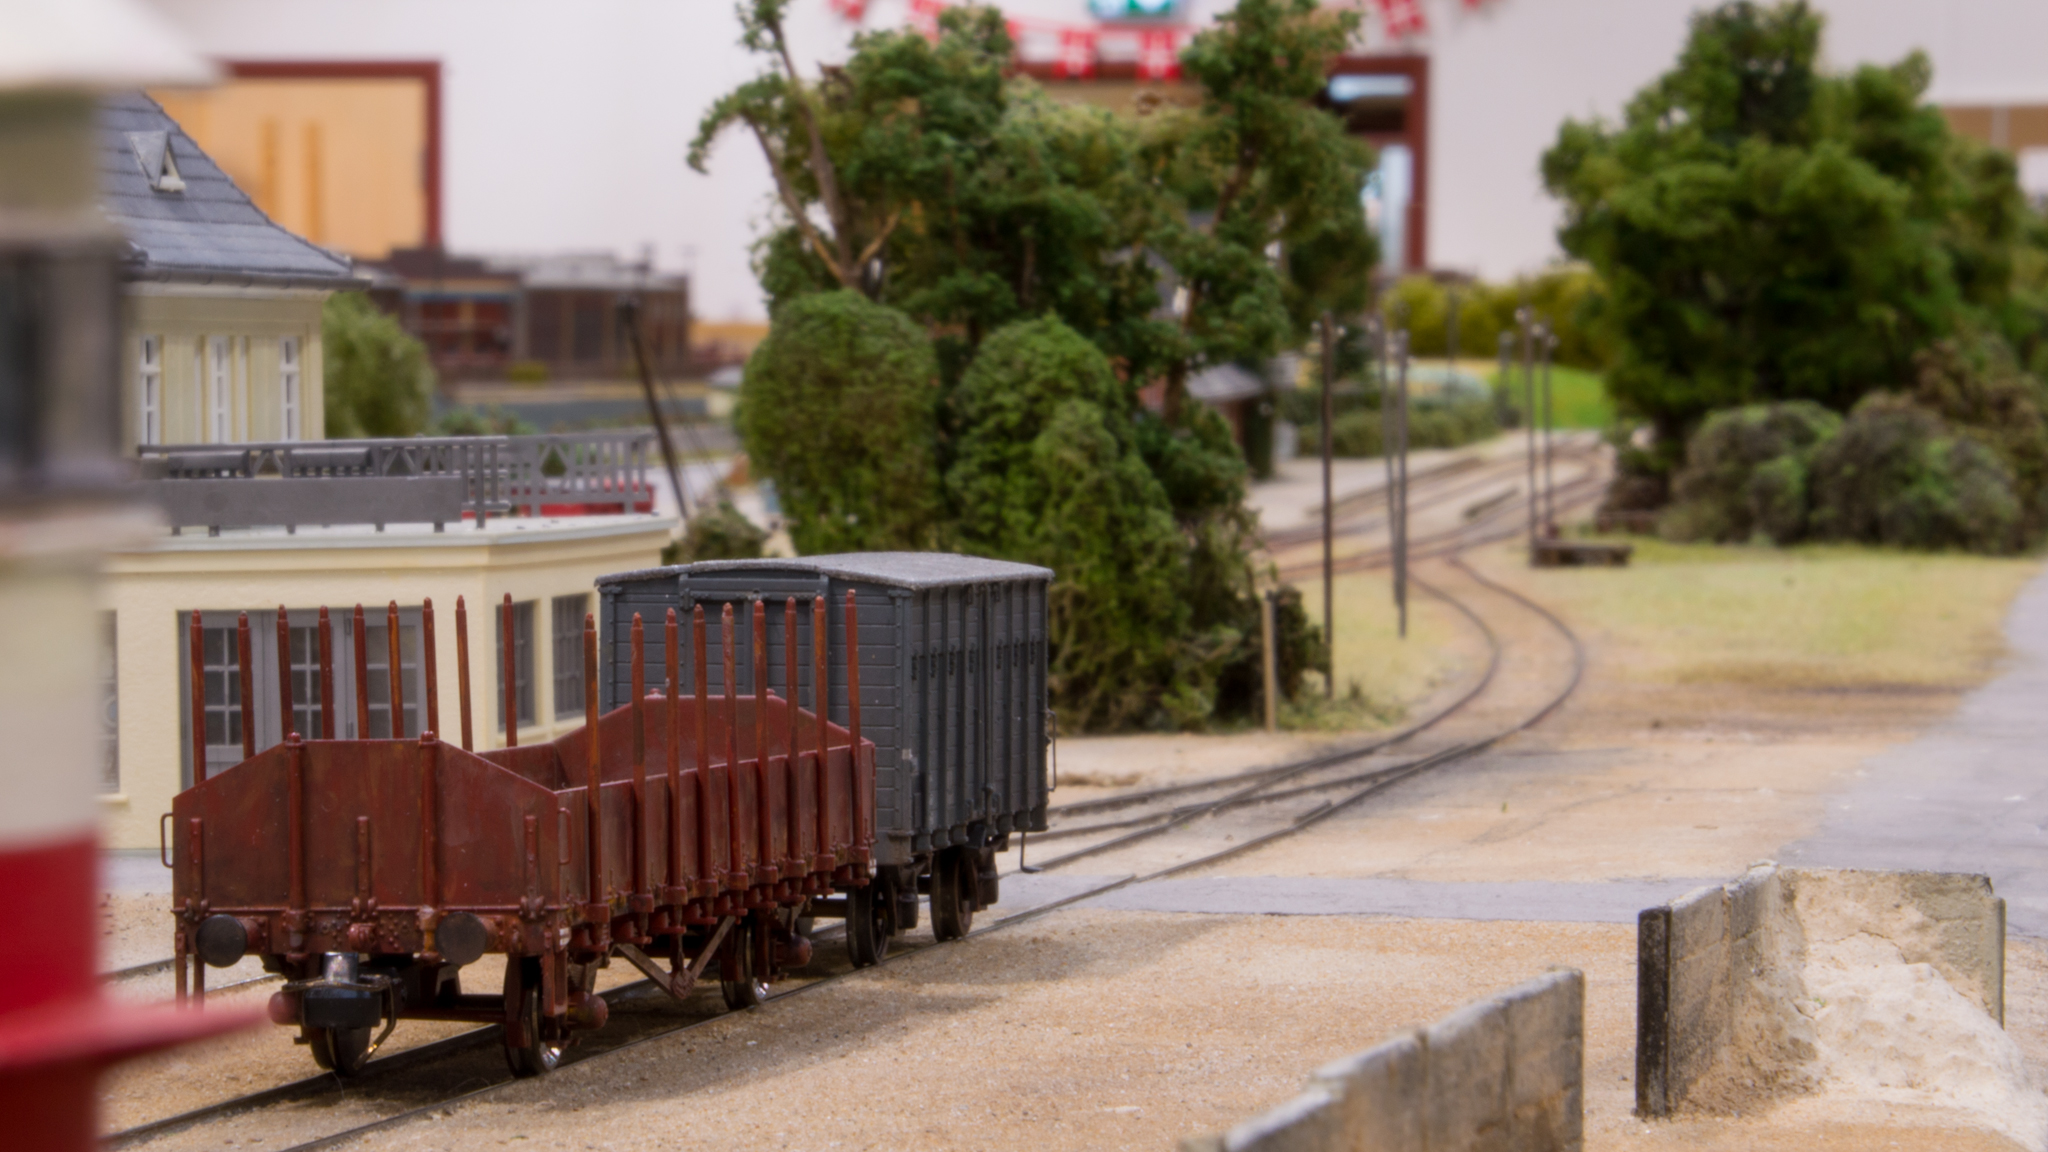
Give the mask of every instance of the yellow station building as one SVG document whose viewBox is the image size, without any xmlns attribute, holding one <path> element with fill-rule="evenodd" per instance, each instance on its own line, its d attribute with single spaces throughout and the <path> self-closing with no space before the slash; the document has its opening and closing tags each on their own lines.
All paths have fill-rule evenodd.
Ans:
<svg viewBox="0 0 2048 1152">
<path fill-rule="evenodd" d="M 319 608 L 331 609 L 336 728 L 355 736 L 360 694 L 373 737 L 401 731 L 417 736 L 427 719 L 423 603 L 433 601 L 440 736 L 461 738 L 455 604 L 467 603 L 473 742 L 482 749 L 503 744 L 501 605 L 512 598 L 515 723 L 521 743 L 545 739 L 582 721 L 581 627 L 597 575 L 653 565 L 676 526 L 647 499 L 645 443 L 636 434 L 389 441 L 324 441 L 321 308 L 329 293 L 364 287 L 347 258 L 287 231 L 265 215 L 154 101 L 137 93 L 108 99 L 100 112 L 102 207 L 128 240 L 122 418 L 151 489 L 169 501 L 160 533 L 109 558 L 102 588 L 103 810 L 107 847 L 137 853 L 158 851 L 158 819 L 194 774 L 194 723 L 204 723 L 204 762 L 215 771 L 241 759 L 244 738 L 237 627 L 243 613 L 250 622 L 252 739 L 262 749 L 294 730 L 310 738 L 320 733 Z M 398 675 L 390 669 L 387 605 L 400 605 Z M 199 704 L 195 710 L 190 638 L 194 613 L 201 624 Z M 363 676 L 354 671 L 354 605 L 365 606 Z"/>
</svg>

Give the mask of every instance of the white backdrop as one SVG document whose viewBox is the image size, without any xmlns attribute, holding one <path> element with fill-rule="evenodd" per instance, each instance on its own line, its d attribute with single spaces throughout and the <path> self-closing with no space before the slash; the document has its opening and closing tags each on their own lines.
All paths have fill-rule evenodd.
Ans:
<svg viewBox="0 0 2048 1152">
<path fill-rule="evenodd" d="M 443 62 L 444 228 L 451 249 L 484 252 L 606 248 L 631 257 L 652 244 L 659 266 L 693 273 L 698 315 L 713 321 L 764 314 L 747 251 L 768 208 L 768 177 L 751 141 L 734 134 L 715 153 L 709 178 L 690 171 L 682 159 L 703 108 L 758 67 L 740 48 L 728 0 L 153 0 L 204 51 L 224 57 L 279 59 L 435 58 Z M 1496 0 L 1475 12 L 1455 0 L 1425 0 L 1432 31 L 1417 44 L 1434 55 L 1429 224 L 1432 263 L 1500 277 L 1554 258 L 1555 207 L 1541 192 L 1536 161 L 1566 115 L 1616 115 L 1629 94 L 1670 63 L 1695 0 Z M 2048 101 L 2048 5 L 2034 0 L 1827 0 L 1830 61 L 1892 60 L 1917 45 L 1934 57 L 1937 99 Z M 841 58 L 854 29 L 819 0 L 795 0 L 790 28 L 800 62 Z M 1085 0 L 1004 0 L 1013 14 L 1077 22 L 1085 18 Z M 876 0 L 867 17 L 870 28 L 902 22 L 905 0 Z M 1228 4 L 1195 0 L 1197 18 Z"/>
</svg>

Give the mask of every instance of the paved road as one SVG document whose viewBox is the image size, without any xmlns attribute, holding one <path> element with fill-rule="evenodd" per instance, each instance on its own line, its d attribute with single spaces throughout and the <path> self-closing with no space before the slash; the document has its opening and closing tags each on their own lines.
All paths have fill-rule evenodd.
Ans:
<svg viewBox="0 0 2048 1152">
<path fill-rule="evenodd" d="M 2048 572 L 2024 588 L 2009 615 L 2005 632 L 2014 651 L 2010 665 L 1993 681 L 1970 694 L 1952 717 L 1919 739 L 1871 758 L 1859 771 L 1860 780 L 1832 802 L 1819 832 L 1784 849 L 1781 863 L 1807 866 L 1929 869 L 1986 873 L 2008 903 L 2008 928 L 2017 935 L 2048 936 Z"/>
</svg>

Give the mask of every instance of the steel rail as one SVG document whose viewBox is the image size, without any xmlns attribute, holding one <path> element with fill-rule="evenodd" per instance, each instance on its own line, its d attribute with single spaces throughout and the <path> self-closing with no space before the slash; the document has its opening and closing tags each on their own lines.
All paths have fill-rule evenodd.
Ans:
<svg viewBox="0 0 2048 1152">
<path fill-rule="evenodd" d="M 1050 869 L 1151 838 L 1193 821 L 1251 803 L 1262 802 L 1259 797 L 1263 790 L 1312 770 L 1354 760 L 1375 749 L 1370 745 L 1342 754 L 1316 758 L 1295 767 L 1271 774 L 1212 802 L 1194 806 L 1155 825 L 1131 831 L 1111 839 L 1057 856 L 1034 866 L 1040 870 Z M 1502 649 L 1498 635 L 1471 609 L 1435 586 L 1416 577 L 1416 586 L 1453 607 L 1481 630 L 1490 651 L 1486 671 L 1471 688 L 1450 705 L 1424 723 L 1376 745 L 1381 748 L 1410 737 L 1462 709 L 1491 685 L 1501 665 Z M 1391 767 L 1369 775 L 1402 771 Z M 1330 786 L 1342 786 L 1342 782 L 1331 782 Z"/>
<path fill-rule="evenodd" d="M 1585 651 L 1581 641 L 1559 617 L 1526 597 L 1483 576 L 1454 556 L 1450 562 L 1478 583 L 1536 612 L 1570 642 L 1574 656 L 1573 674 L 1565 687 L 1528 718 L 1491 736 L 1452 747 L 1397 768 L 1344 799 L 1317 807 L 1271 833 L 1144 875 L 1125 876 L 1011 915 L 967 934 L 969 940 L 1037 919 L 1063 908 L 1118 890 L 1209 865 L 1300 831 L 1431 768 L 1476 754 L 1542 721 L 1562 705 L 1584 679 Z M 210 1119 L 242 1114 L 265 1106 L 344 1090 L 349 1085 L 329 1074 L 226 1101 L 171 1118 L 127 1129 L 104 1138 L 107 1148 L 122 1147 L 193 1126 Z M 288 1147 L 279 1152 L 316 1152 L 491 1096 L 524 1081 L 508 1076 L 502 1080 L 445 1097 Z M 399 1052 L 369 1065 L 385 1075 L 495 1040 L 502 1026 L 492 1025 Z M 631 1049 L 724 1019 L 725 1013 L 658 1029 L 613 1046 L 564 1059 L 564 1067 Z M 858 976 L 868 969 L 847 969 L 789 988 L 772 999 L 778 1001 Z M 1478 625 L 1498 649 L 1498 635 L 1467 604 L 1430 585 L 1430 590 Z M 936 942 L 896 952 L 881 964 L 900 963 L 945 945 Z M 622 997 L 652 982 L 641 979 L 603 993 L 608 1000 Z M 1497 656 L 1482 683 L 1490 682 Z"/>
</svg>

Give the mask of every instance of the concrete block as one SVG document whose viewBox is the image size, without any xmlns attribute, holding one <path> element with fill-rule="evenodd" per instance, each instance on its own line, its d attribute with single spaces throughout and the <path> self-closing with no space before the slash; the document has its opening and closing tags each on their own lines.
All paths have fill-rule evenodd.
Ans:
<svg viewBox="0 0 2048 1152">
<path fill-rule="evenodd" d="M 1335 1096 L 1324 1087 L 1311 1087 L 1298 1096 L 1267 1112 L 1237 1125 L 1222 1137 L 1224 1152 L 1348 1152 L 1349 1147 Z"/>
<path fill-rule="evenodd" d="M 1671 903 L 1672 919 L 1671 953 L 1674 959 L 1688 957 L 1701 952 L 1724 948 L 1727 938 L 1727 892 L 1722 886 L 1698 888 Z"/>
<path fill-rule="evenodd" d="M 1584 976 L 1578 970 L 1560 969 L 1514 988 L 1502 996 L 1508 1031 L 1508 1070 L 1507 1105 L 1511 1135 L 1510 1146 L 1517 1152 L 1574 1152 L 1583 1147 L 1583 1068 Z"/>
<path fill-rule="evenodd" d="M 1424 1152 L 1427 1147 L 1421 1104 L 1426 1098 L 1429 1080 L 1428 1052 L 1421 1032 L 1409 1032 L 1396 1035 L 1368 1050 L 1327 1064 L 1316 1072 L 1312 1082 L 1336 1096 L 1341 1126 L 1347 1142 L 1341 1146 L 1353 1152 Z"/>
<path fill-rule="evenodd" d="M 1508 1038 L 1507 1015 L 1498 999 L 1469 1004 L 1427 1028 L 1423 1034 L 1428 1052 L 1430 1081 L 1425 1106 L 1425 1130 L 1428 1148 L 1477 1152 L 1509 1152 L 1511 1147 L 1506 1094 Z"/>
<path fill-rule="evenodd" d="M 1752 869 L 1734 883 L 1727 886 L 1727 939 L 1733 942 L 1767 931 L 1782 893 L 1776 867 L 1759 867 Z"/>
</svg>

